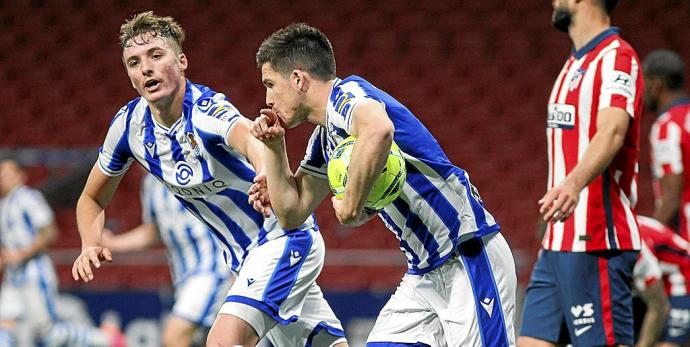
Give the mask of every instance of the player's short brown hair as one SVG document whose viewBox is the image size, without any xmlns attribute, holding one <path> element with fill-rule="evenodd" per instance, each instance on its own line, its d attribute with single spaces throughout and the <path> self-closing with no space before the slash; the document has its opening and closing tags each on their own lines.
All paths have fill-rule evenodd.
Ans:
<svg viewBox="0 0 690 347">
<path fill-rule="evenodd" d="M 120 29 L 119 38 L 122 49 L 138 42 L 133 41 L 136 37 L 142 34 L 149 33 L 155 37 L 165 38 L 174 43 L 174 47 L 178 53 L 182 53 L 182 44 L 185 38 L 185 33 L 181 26 L 171 17 L 162 17 L 157 15 L 152 11 L 147 11 L 132 16 L 121 25 Z"/>
<path fill-rule="evenodd" d="M 296 69 L 301 69 L 308 72 L 321 80 L 330 80 L 336 78 L 336 67 L 333 49 L 329 40 L 320 30 L 303 23 L 294 23 L 273 33 L 261 43 L 256 55 L 256 61 L 259 68 L 269 62 L 274 70 L 285 75 Z"/>
</svg>

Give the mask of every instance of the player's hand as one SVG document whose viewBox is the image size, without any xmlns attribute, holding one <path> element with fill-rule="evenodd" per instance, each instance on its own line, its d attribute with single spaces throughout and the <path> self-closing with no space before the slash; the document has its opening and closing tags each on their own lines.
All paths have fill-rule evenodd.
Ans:
<svg viewBox="0 0 690 347">
<path fill-rule="evenodd" d="M 378 213 L 375 211 L 370 211 L 366 209 L 362 209 L 361 211 L 352 211 L 347 205 L 344 199 L 339 199 L 334 196 L 331 198 L 333 206 L 337 218 L 341 224 L 352 227 L 361 226 L 367 222 Z"/>
<path fill-rule="evenodd" d="M 92 263 L 96 268 L 100 268 L 102 261 L 112 262 L 112 253 L 108 248 L 101 246 L 90 246 L 83 248 L 81 253 L 77 259 L 76 259 L 72 268 L 72 275 L 75 281 L 78 281 L 80 278 L 86 283 L 94 278 L 93 272 L 91 268 Z"/>
<path fill-rule="evenodd" d="M 277 114 L 272 109 L 262 109 L 260 111 L 261 115 L 256 118 L 252 123 L 252 127 L 249 129 L 252 135 L 267 145 L 271 145 L 280 142 L 282 142 L 285 134 L 285 130 Z"/>
<path fill-rule="evenodd" d="M 248 191 L 248 195 L 249 197 L 248 201 L 251 206 L 257 211 L 262 213 L 266 218 L 270 217 L 272 212 L 271 208 L 272 208 L 270 201 L 265 174 L 260 173 L 256 175 L 254 179 L 254 183 L 250 187 Z"/>
<path fill-rule="evenodd" d="M 25 253 L 20 250 L 14 250 L 3 248 L 0 252 L 0 257 L 5 265 L 11 266 L 15 266 L 20 264 L 26 260 Z"/>
<path fill-rule="evenodd" d="M 567 180 L 549 190 L 538 202 L 539 206 L 539 213 L 543 216 L 543 220 L 548 223 L 563 222 L 572 214 L 579 200 L 579 196 L 580 190 L 574 185 Z"/>
</svg>

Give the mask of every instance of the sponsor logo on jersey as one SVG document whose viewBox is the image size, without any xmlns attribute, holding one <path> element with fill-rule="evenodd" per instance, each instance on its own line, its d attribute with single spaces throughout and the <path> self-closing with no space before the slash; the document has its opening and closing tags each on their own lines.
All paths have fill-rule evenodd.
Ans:
<svg viewBox="0 0 690 347">
<path fill-rule="evenodd" d="M 172 191 L 176 195 L 183 197 L 204 197 L 215 194 L 224 190 L 230 186 L 224 181 L 219 179 L 215 180 L 209 181 L 194 185 L 185 187 L 181 187 L 167 183 L 167 181 L 165 184 L 171 192 Z"/>
<path fill-rule="evenodd" d="M 566 104 L 561 104 L 553 103 L 548 105 L 547 127 L 552 128 L 573 129 L 575 125 L 575 119 L 576 111 L 575 106 Z"/>
<path fill-rule="evenodd" d="M 487 297 L 481 300 L 480 299 L 480 303 L 486 312 L 488 313 L 489 317 L 491 317 L 493 312 L 494 302 L 494 298 L 489 298 Z"/>
<path fill-rule="evenodd" d="M 180 161 L 175 164 L 175 176 L 177 183 L 181 185 L 185 185 L 189 184 L 191 180 L 194 175 L 194 170 L 190 165 L 183 161 Z"/>
<path fill-rule="evenodd" d="M 629 98 L 633 98 L 635 93 L 634 92 L 635 86 L 634 86 L 632 77 L 628 74 L 624 72 L 618 71 L 614 71 L 611 76 L 609 81 L 604 81 L 602 85 L 602 91 L 607 92 L 613 94 L 620 94 L 625 96 Z"/>
</svg>

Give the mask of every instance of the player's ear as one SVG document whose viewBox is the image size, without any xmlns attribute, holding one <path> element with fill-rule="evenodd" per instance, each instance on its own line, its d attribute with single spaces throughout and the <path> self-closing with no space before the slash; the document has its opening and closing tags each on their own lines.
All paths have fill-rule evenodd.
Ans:
<svg viewBox="0 0 690 347">
<path fill-rule="evenodd" d="M 181 71 L 185 71 L 187 69 L 188 63 L 186 56 L 184 53 L 180 53 L 178 60 L 180 64 L 180 67 Z"/>
<path fill-rule="evenodd" d="M 305 92 L 308 88 L 308 82 L 305 74 L 304 71 L 296 69 L 292 71 L 290 78 L 291 82 L 291 86 L 292 85 L 301 92 Z"/>
</svg>

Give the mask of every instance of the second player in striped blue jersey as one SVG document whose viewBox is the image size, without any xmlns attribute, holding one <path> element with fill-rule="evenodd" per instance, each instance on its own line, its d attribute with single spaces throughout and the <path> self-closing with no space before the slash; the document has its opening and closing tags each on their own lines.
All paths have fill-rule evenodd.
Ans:
<svg viewBox="0 0 690 347">
<path fill-rule="evenodd" d="M 335 60 L 330 42 L 319 30 L 304 24 L 293 24 L 272 34 L 260 46 L 257 57 L 266 91 L 266 102 L 269 107 L 254 123 L 252 133 L 267 144 L 266 179 L 259 178 L 251 192 L 254 205 L 259 208 L 269 200 L 283 227 L 296 226 L 303 222 L 330 192 L 326 172 L 327 164 L 336 144 L 351 135 L 357 138 L 352 153 L 343 200 L 332 198 L 335 213 L 341 224 L 362 225 L 377 213 L 400 242 L 400 248 L 408 258 L 408 271 L 394 295 L 382 310 L 368 339 L 368 346 L 428 345 L 441 346 L 506 346 L 515 344 L 513 322 L 516 281 L 515 268 L 510 249 L 499 231 L 499 227 L 484 205 L 465 171 L 452 164 L 436 140 L 411 111 L 392 97 L 356 75 L 341 79 L 335 76 Z M 406 164 L 407 176 L 401 195 L 389 205 L 375 214 L 364 209 L 364 203 L 385 162 L 393 140 L 401 148 Z M 293 128 L 306 120 L 317 125 L 308 145 L 305 158 L 297 172 L 293 174 L 287 161 L 284 138 L 285 128 Z"/>
<path fill-rule="evenodd" d="M 175 302 L 172 309 L 172 315 L 167 319 L 163 334 L 164 346 L 190 346 L 196 330 L 202 333 L 204 328 L 210 328 L 230 286 L 230 271 L 222 256 L 222 252 L 214 239 L 212 234 L 204 224 L 188 212 L 182 204 L 153 175 L 147 174 L 142 181 L 140 193 L 142 206 L 142 224 L 127 232 L 115 235 L 107 232 L 103 234 L 103 244 L 114 252 L 126 252 L 142 250 L 152 246 L 162 241 L 166 247 L 175 289 Z"/>
<path fill-rule="evenodd" d="M 115 116 L 77 206 L 77 220 L 82 242 L 82 252 L 75 262 L 72 271 L 75 280 L 80 278 L 87 282 L 93 278 L 92 266 L 99 267 L 102 260 L 112 261 L 111 251 L 102 245 L 103 213 L 128 167 L 136 161 L 163 183 L 189 211 L 206 224 L 220 244 L 233 271 L 237 272 L 237 277 L 212 327 L 207 340 L 208 345 L 254 345 L 265 335 L 281 336 L 290 341 L 271 340 L 279 345 L 346 345 L 342 328 L 315 282 L 323 265 L 325 245 L 312 216 L 290 230 L 281 228 L 274 216 L 264 217 L 249 206 L 247 192 L 255 176 L 255 170 L 262 171 L 264 146 L 249 133 L 251 122 L 242 116 L 223 94 L 217 93 L 207 87 L 191 83 L 184 77 L 188 62 L 182 50 L 184 31 L 172 18 L 145 12 L 128 19 L 120 28 L 122 59 L 131 83 L 141 96 L 128 103 Z M 284 329 L 291 334 L 280 334 Z"/>
</svg>

